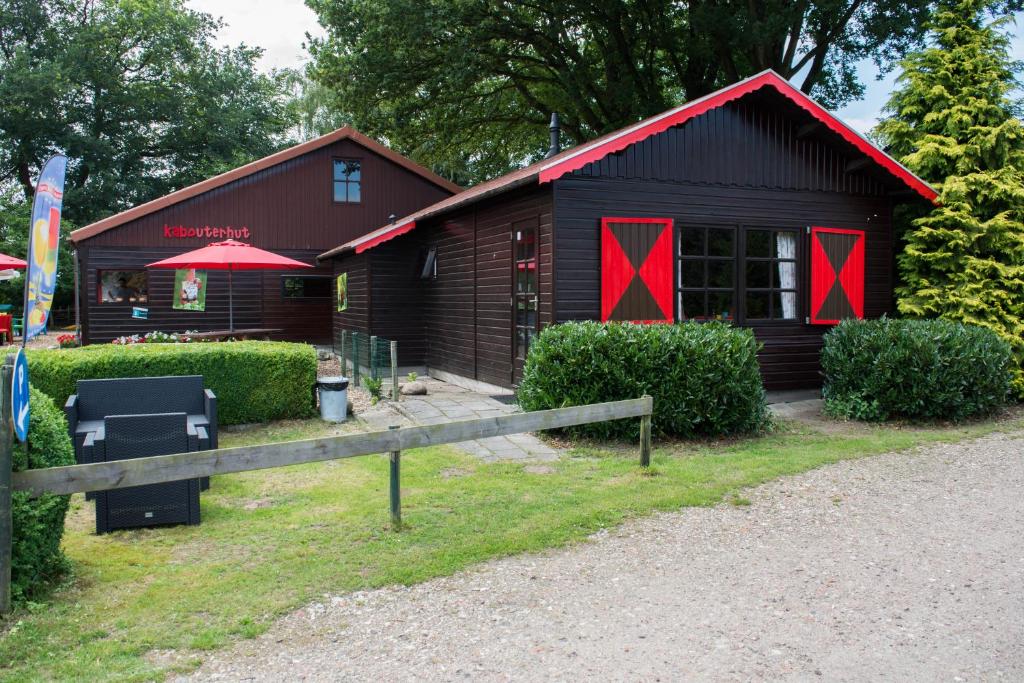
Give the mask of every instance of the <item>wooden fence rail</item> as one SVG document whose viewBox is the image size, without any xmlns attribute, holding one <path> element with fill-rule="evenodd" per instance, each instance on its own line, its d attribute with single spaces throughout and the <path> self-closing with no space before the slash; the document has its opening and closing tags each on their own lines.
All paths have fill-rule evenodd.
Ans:
<svg viewBox="0 0 1024 683">
<path fill-rule="evenodd" d="M 400 459 L 402 450 L 521 433 L 562 428 L 597 422 L 633 418 L 641 418 L 640 462 L 644 467 L 650 463 L 652 398 L 646 396 L 635 399 L 458 421 L 425 426 L 392 427 L 387 430 L 325 438 L 231 448 L 22 471 L 10 474 L 10 408 L 5 404 L 0 429 L 0 615 L 9 609 L 11 491 L 27 491 L 33 496 L 107 490 L 190 479 L 215 475 L 376 454 L 388 453 L 390 461 L 390 503 L 392 528 L 401 528 L 400 497 Z M 9 366 L 4 365 L 1 385 L 9 398 Z"/>
</svg>

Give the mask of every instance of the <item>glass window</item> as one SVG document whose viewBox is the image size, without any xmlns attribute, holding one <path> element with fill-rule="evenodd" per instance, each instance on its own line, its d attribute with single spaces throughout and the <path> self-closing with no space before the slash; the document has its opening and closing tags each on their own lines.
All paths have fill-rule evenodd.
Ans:
<svg viewBox="0 0 1024 683">
<path fill-rule="evenodd" d="M 144 303 L 148 301 L 148 276 L 146 270 L 105 270 L 98 272 L 98 297 L 99 303 Z"/>
<path fill-rule="evenodd" d="M 327 276 L 282 276 L 282 298 L 328 298 L 332 296 L 332 287 L 331 278 Z"/>
<path fill-rule="evenodd" d="M 423 253 L 422 260 L 422 266 L 420 269 L 419 279 L 424 280 L 437 279 L 437 263 L 436 259 L 437 253 L 437 246 L 432 246 Z"/>
<path fill-rule="evenodd" d="M 745 272 L 745 302 L 744 319 L 749 320 L 796 320 L 798 316 L 797 303 L 797 248 L 798 232 L 766 229 L 746 229 L 745 234 L 746 247 Z"/>
<path fill-rule="evenodd" d="M 335 159 L 333 166 L 333 191 L 334 201 L 340 203 L 359 203 L 361 199 L 361 164 L 359 160 L 343 159 Z"/>
<path fill-rule="evenodd" d="M 679 243 L 679 320 L 708 320 L 715 319 L 732 320 L 735 316 L 736 256 L 736 232 L 735 228 L 683 227 L 680 232 Z"/>
<path fill-rule="evenodd" d="M 679 319 L 758 321 L 798 319 L 797 247 L 799 231 L 757 228 L 685 226 L 680 229 L 678 247 L 678 293 Z"/>
</svg>

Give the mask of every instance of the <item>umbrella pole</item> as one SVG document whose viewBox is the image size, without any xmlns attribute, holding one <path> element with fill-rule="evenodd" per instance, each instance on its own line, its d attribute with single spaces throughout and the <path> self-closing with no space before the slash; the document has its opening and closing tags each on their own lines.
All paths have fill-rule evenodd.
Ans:
<svg viewBox="0 0 1024 683">
<path fill-rule="evenodd" d="M 233 288 L 232 269 L 229 268 L 229 331 L 232 332 L 234 331 L 233 320 Z"/>
</svg>

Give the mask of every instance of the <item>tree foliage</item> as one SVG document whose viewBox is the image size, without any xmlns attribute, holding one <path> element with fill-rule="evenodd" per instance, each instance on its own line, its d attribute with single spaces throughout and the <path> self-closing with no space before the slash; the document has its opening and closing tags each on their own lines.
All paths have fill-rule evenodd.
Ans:
<svg viewBox="0 0 1024 683">
<path fill-rule="evenodd" d="M 306 141 L 331 132 L 351 122 L 346 113 L 333 107 L 333 91 L 311 78 L 302 69 L 281 69 L 279 75 L 288 95 L 286 106 L 287 117 L 291 124 L 291 137 L 301 141 Z"/>
<path fill-rule="evenodd" d="M 0 253 L 12 255 L 22 258 L 27 254 L 28 230 L 32 205 L 17 188 L 12 187 L 5 193 L 0 195 Z M 58 252 L 58 278 L 54 297 L 53 308 L 59 309 L 73 305 L 74 287 L 73 273 L 74 267 L 71 250 L 64 245 Z M 20 270 L 18 276 L 10 280 L 0 281 L 0 303 L 13 305 L 17 311 L 21 310 L 23 303 L 25 281 L 24 276 L 25 270 Z M 68 221 L 61 221 L 60 232 L 62 241 L 66 246 L 68 235 L 75 226 Z"/>
<path fill-rule="evenodd" d="M 1011 18 L 1004 13 L 991 20 L 992 3 L 981 0 L 942 0 L 930 25 L 930 46 L 909 56 L 876 133 L 907 166 L 940 189 L 939 206 L 912 222 L 899 263 L 903 284 L 897 289 L 900 312 L 914 317 L 941 317 L 984 326 L 996 331 L 1013 346 L 1018 365 L 1015 386 L 1024 397 L 1024 145 L 1024 132 L 1014 97 L 1020 65 L 1011 60 L 1005 30 Z"/>
<path fill-rule="evenodd" d="M 15 185 L 29 198 L 41 164 L 54 152 L 65 152 L 69 158 L 65 204 L 65 218 L 81 225 L 265 155 L 277 149 L 287 125 L 281 84 L 254 68 L 261 50 L 248 47 L 218 48 L 213 41 L 219 23 L 210 16 L 188 9 L 184 0 L 6 0 L 0 10 L 0 181 Z"/>
<path fill-rule="evenodd" d="M 854 99 L 864 92 L 856 73 L 857 61 L 872 58 L 883 72 L 920 39 L 930 3 L 922 0 L 704 0 L 682 3 L 671 0 L 531 0 L 307 0 L 328 32 L 326 39 L 311 40 L 312 76 L 335 93 L 335 107 L 350 114 L 355 124 L 366 132 L 387 138 L 395 147 L 463 181 L 494 175 L 544 152 L 549 113 L 560 112 L 567 141 L 579 143 L 770 67 L 832 107 Z"/>
</svg>

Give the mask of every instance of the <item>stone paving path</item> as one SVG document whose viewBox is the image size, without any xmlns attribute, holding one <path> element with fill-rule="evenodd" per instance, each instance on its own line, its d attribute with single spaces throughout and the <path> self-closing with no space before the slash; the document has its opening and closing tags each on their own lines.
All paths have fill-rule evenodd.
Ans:
<svg viewBox="0 0 1024 683">
<path fill-rule="evenodd" d="M 515 412 L 518 408 L 491 397 L 450 384 L 429 378 L 419 378 L 427 386 L 428 394 L 423 396 L 403 396 L 396 409 L 414 423 L 426 425 L 455 420 L 490 417 L 495 417 Z M 460 443 L 455 446 L 487 462 L 504 461 L 550 461 L 558 458 L 558 451 L 544 443 L 532 434 L 518 434 L 476 440 Z"/>
</svg>

